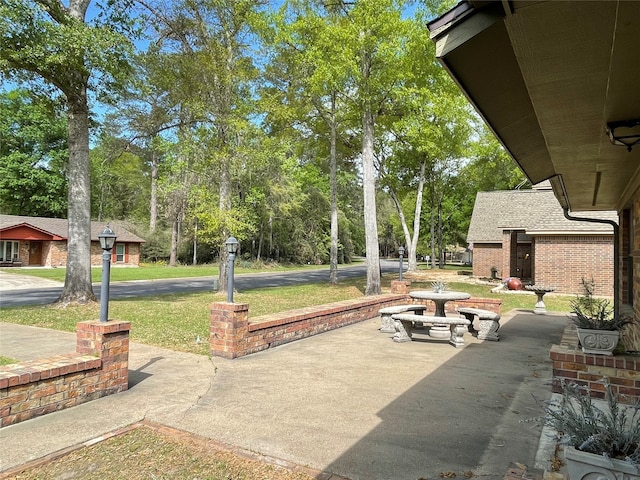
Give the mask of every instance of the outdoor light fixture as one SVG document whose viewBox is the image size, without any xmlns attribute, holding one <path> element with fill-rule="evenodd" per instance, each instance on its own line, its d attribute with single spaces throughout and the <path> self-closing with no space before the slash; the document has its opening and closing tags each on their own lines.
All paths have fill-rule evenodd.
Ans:
<svg viewBox="0 0 640 480">
<path fill-rule="evenodd" d="M 229 237 L 225 243 L 227 250 L 227 252 L 231 255 L 235 255 L 237 252 L 239 244 L 238 240 L 232 236 L 233 237 Z"/>
<path fill-rule="evenodd" d="M 635 119 L 631 120 L 626 120 L 607 123 L 607 132 L 611 142 L 614 145 L 625 146 L 630 153 L 632 149 L 632 147 L 640 143 L 640 119 Z"/>
<path fill-rule="evenodd" d="M 98 236 L 100 243 L 101 248 L 106 251 L 111 251 L 115 243 L 117 237 L 115 233 L 111 229 L 108 224 L 105 228 Z"/>
<path fill-rule="evenodd" d="M 399 278 L 400 282 L 402 280 L 403 270 L 403 256 L 405 252 L 405 248 L 401 245 L 398 249 L 399 257 Z"/>
<path fill-rule="evenodd" d="M 102 264 L 102 274 L 100 300 L 100 322 L 108 322 L 108 316 L 109 289 L 110 277 L 111 251 L 113 248 L 117 237 L 108 224 L 103 231 L 98 236 L 101 248 L 103 249 Z"/>
<path fill-rule="evenodd" d="M 228 266 L 228 281 L 227 298 L 227 302 L 233 303 L 234 277 L 234 263 L 239 244 L 238 240 L 232 236 L 227 239 L 225 243 L 229 255 Z"/>
</svg>

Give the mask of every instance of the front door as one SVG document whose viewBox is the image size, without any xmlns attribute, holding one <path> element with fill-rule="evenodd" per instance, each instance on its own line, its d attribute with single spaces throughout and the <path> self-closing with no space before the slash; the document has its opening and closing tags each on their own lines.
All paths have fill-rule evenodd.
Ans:
<svg viewBox="0 0 640 480">
<path fill-rule="evenodd" d="M 517 272 L 517 276 L 524 281 L 525 280 L 531 280 L 531 244 L 517 244 L 517 262 L 516 266 Z"/>
<path fill-rule="evenodd" d="M 32 241 L 29 247 L 29 256 L 28 265 L 42 265 L 42 243 L 38 242 Z"/>
</svg>

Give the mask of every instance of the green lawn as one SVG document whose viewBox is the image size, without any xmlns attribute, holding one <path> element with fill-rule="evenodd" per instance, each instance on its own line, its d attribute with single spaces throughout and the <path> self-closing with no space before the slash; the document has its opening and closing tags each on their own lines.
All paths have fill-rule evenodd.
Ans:
<svg viewBox="0 0 640 480">
<path fill-rule="evenodd" d="M 176 350 L 208 355 L 209 309 L 211 303 L 226 300 L 226 295 L 210 293 L 194 293 L 192 294 L 167 295 L 111 300 L 109 305 L 109 319 L 131 321 L 131 340 Z M 233 300 L 237 303 L 249 303 L 251 317 L 335 301 L 363 297 L 361 281 L 344 282 L 337 286 L 331 286 L 327 284 L 308 284 L 296 286 L 259 289 L 236 293 Z M 15 323 L 74 332 L 77 322 L 99 318 L 100 308 L 98 302 L 90 305 L 59 307 L 55 305 L 8 308 L 0 309 L 0 322 Z M 197 343 L 198 336 L 203 343 Z"/>
</svg>

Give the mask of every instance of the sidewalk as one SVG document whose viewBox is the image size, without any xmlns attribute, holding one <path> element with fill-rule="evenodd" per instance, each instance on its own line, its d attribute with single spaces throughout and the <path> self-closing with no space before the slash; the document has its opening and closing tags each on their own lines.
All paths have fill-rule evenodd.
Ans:
<svg viewBox="0 0 640 480">
<path fill-rule="evenodd" d="M 552 456 L 534 419 L 542 414 L 544 401 L 550 398 L 551 365 L 548 353 L 551 344 L 558 342 L 567 317 L 514 312 L 502 319 L 501 342 L 483 342 L 465 334 L 466 347 L 457 350 L 446 342 L 430 340 L 419 333 L 413 343 L 397 344 L 378 330 L 380 319 L 367 321 L 239 359 L 228 360 L 181 353 L 133 343 L 130 354 L 130 389 L 125 392 L 22 423 L 0 429 L 0 472 L 95 438 L 144 419 L 211 438 L 241 448 L 353 479 L 402 479 L 439 478 L 441 472 L 455 472 L 460 479 L 470 470 L 477 477 L 503 479 L 513 462 L 544 469 Z M 65 352 L 74 349 L 75 335 L 0 323 L 0 355 L 26 359 L 46 346 L 55 344 Z M 13 337 L 22 339 L 13 343 L 6 340 Z"/>
</svg>

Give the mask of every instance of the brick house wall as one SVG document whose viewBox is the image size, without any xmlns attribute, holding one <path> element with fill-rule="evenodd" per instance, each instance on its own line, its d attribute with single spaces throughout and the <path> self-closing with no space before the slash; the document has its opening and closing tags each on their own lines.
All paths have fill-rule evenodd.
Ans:
<svg viewBox="0 0 640 480">
<path fill-rule="evenodd" d="M 634 315 L 636 319 L 640 319 L 640 288 L 637 287 L 640 285 L 640 263 L 637 259 L 640 254 L 640 190 L 636 190 L 632 198 L 631 224 L 629 229 L 632 233 L 633 239 L 632 251 L 630 253 L 633 259 L 633 271 L 632 275 L 633 281 L 632 291 L 629 292 L 629 296 L 633 302 Z"/>
<path fill-rule="evenodd" d="M 65 267 L 67 259 L 67 245 L 66 241 L 41 241 L 42 257 L 42 265 L 50 267 Z M 115 249 L 112 253 L 112 264 L 139 265 L 141 248 L 139 243 L 125 243 L 125 258 L 124 262 L 116 262 L 116 258 Z M 91 257 L 91 266 L 102 266 L 102 250 L 98 242 L 92 242 L 90 247 Z M 29 251 L 24 242 L 20 242 L 20 255 L 23 260 L 23 264 L 29 265 Z"/>
<path fill-rule="evenodd" d="M 581 279 L 593 279 L 596 286 L 595 295 L 613 297 L 613 267 L 614 263 L 613 240 L 613 235 L 600 235 L 584 236 L 570 235 L 564 236 L 540 235 L 535 238 L 535 283 L 556 288 L 556 293 L 564 293 L 577 294 L 582 293 Z"/>
<path fill-rule="evenodd" d="M 500 244 L 482 243 L 474 243 L 473 250 L 473 275 L 476 277 L 491 277 L 491 268 L 494 267 L 498 268 L 498 278 L 503 278 L 502 254 L 502 247 Z"/>
<path fill-rule="evenodd" d="M 560 236 L 540 235 L 532 238 L 532 273 L 535 283 L 555 287 L 557 293 L 582 294 L 581 278 L 589 279 L 593 278 L 596 284 L 596 295 L 613 297 L 613 235 L 578 236 L 574 235 Z M 510 275 L 509 262 L 516 252 L 511 250 L 511 231 L 506 231 L 503 236 L 505 248 L 498 244 L 474 244 L 473 253 L 473 275 L 477 277 L 490 277 L 492 266 L 498 267 L 498 278 L 504 279 Z M 635 274 L 636 280 L 640 282 L 640 266 L 636 266 Z M 635 238 L 640 238 L 640 231 L 636 231 Z M 640 253 L 640 241 L 635 249 Z M 640 302 L 640 298 L 636 298 L 636 305 Z M 638 208 L 640 209 L 640 195 Z"/>
<path fill-rule="evenodd" d="M 67 258 L 67 241 L 50 241 L 48 242 L 43 242 L 43 263 L 45 266 L 58 267 L 65 267 Z"/>
<path fill-rule="evenodd" d="M 112 252 L 111 259 L 112 265 L 118 264 L 133 265 L 139 265 L 140 257 L 140 244 L 126 243 L 125 246 L 125 255 L 124 262 L 117 262 L 116 257 L 116 251 L 115 246 Z M 91 264 L 94 266 L 102 266 L 102 258 L 103 252 L 100 246 L 97 242 L 91 242 Z"/>
</svg>

